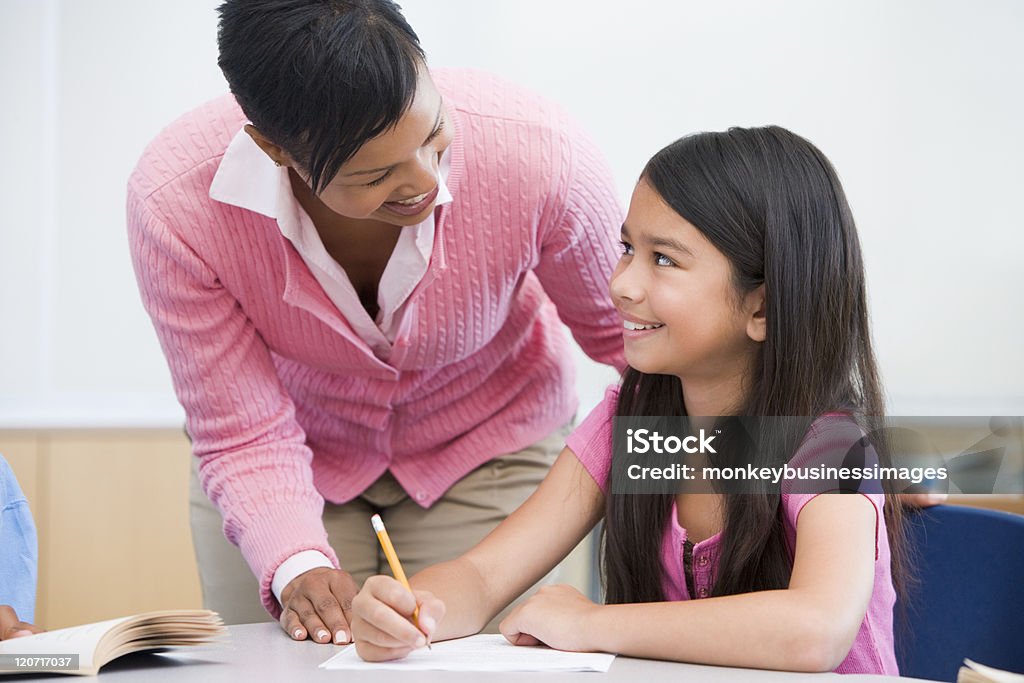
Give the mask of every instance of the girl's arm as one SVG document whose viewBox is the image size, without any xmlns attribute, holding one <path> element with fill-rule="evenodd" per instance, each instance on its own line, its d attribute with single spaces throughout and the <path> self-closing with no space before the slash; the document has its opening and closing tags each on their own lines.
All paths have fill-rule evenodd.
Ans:
<svg viewBox="0 0 1024 683">
<path fill-rule="evenodd" d="M 573 453 L 565 448 L 535 492 L 515 511 L 478 544 L 458 559 L 428 567 L 410 579 L 416 599 L 391 577 L 379 576 L 369 578 L 353 602 L 355 617 L 353 629 L 359 654 L 368 661 L 405 657 L 419 642 L 420 633 L 408 621 L 418 604 L 421 629 L 437 641 L 476 633 L 502 609 L 544 576 L 573 549 L 594 526 L 603 513 L 604 495 Z"/>
<path fill-rule="evenodd" d="M 628 656 L 732 666 L 799 671 L 827 671 L 836 668 L 847 655 L 864 618 L 873 588 L 876 522 L 875 506 L 865 497 L 857 495 L 819 495 L 806 504 L 798 519 L 796 557 L 788 589 L 688 601 L 598 606 L 558 587 L 521 604 L 502 624 L 502 632 L 514 643 L 530 644 L 535 638 L 555 648 L 616 652 Z"/>
</svg>

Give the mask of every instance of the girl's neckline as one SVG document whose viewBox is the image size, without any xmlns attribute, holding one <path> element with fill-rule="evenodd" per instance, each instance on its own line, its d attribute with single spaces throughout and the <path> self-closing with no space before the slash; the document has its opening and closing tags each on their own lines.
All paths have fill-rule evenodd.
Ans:
<svg viewBox="0 0 1024 683">
<path fill-rule="evenodd" d="M 689 540 L 695 547 L 699 545 L 717 545 L 720 540 L 722 532 L 720 531 L 706 538 L 699 541 L 695 541 L 690 537 L 688 529 L 682 526 L 679 521 L 677 500 L 673 499 L 670 518 L 673 528 L 681 537 L 684 541 Z"/>
</svg>

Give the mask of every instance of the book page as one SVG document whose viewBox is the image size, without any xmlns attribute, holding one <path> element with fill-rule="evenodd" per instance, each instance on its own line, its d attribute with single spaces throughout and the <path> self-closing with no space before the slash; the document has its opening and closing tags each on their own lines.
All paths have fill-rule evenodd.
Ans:
<svg viewBox="0 0 1024 683">
<path fill-rule="evenodd" d="M 94 654 L 101 639 L 109 631 L 130 618 L 120 618 L 86 625 L 62 629 L 0 642 L 0 654 L 44 655 L 63 654 L 78 654 L 80 669 L 91 669 L 94 664 Z"/>
<path fill-rule="evenodd" d="M 59 655 L 78 655 L 78 669 L 58 668 L 59 665 L 45 662 L 33 665 L 32 672 L 52 671 L 56 673 L 86 675 L 93 674 L 110 660 L 125 654 L 142 650 L 217 644 L 228 635 L 220 617 L 216 613 L 204 610 L 181 610 L 177 611 L 158 611 L 68 628 L 0 642 L 0 655 L 13 655 L 17 657 L 53 657 Z M 22 672 L 5 664 L 0 675 Z"/>
<path fill-rule="evenodd" d="M 969 659 L 964 660 L 965 667 L 961 667 L 958 676 L 958 683 L 963 682 L 982 681 L 986 683 L 1024 683 L 1024 675 L 1007 671 L 997 669 L 980 664 Z"/>
<path fill-rule="evenodd" d="M 320 668 L 335 670 L 394 670 L 417 671 L 432 670 L 490 672 L 550 672 L 587 671 L 606 672 L 614 659 L 615 655 L 603 653 L 578 653 L 555 650 L 545 647 L 528 647 L 511 645 L 501 634 L 482 634 L 465 638 L 435 643 L 430 650 L 422 648 L 411 653 L 406 659 L 387 662 L 369 663 L 359 657 L 354 646 L 349 646 L 322 664 Z"/>
</svg>

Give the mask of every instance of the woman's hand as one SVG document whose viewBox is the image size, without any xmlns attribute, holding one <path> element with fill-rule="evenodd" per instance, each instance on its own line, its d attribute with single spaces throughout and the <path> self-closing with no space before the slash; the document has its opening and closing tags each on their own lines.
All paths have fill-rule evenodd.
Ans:
<svg viewBox="0 0 1024 683">
<path fill-rule="evenodd" d="M 361 658 L 367 661 L 383 661 L 404 658 L 415 649 L 422 647 L 427 643 L 426 637 L 432 636 L 443 618 L 446 610 L 444 603 L 430 592 L 417 590 L 411 593 L 398 581 L 390 577 L 379 575 L 368 578 L 352 603 L 353 611 L 352 626 L 356 649 Z M 419 630 L 412 624 L 412 614 L 419 607 L 418 620 Z"/>
<path fill-rule="evenodd" d="M 283 611 L 279 620 L 283 629 L 295 640 L 304 640 L 308 637 L 319 643 L 347 644 L 350 640 L 351 631 L 349 626 L 352 601 L 359 587 L 347 572 L 331 568 L 320 567 L 304 572 L 290 582 L 281 593 Z"/>
<path fill-rule="evenodd" d="M 516 607 L 501 623 L 499 627 L 502 634 L 514 645 L 532 645 L 543 644 L 559 650 L 584 652 L 596 650 L 589 636 L 588 621 L 601 607 L 588 599 L 573 587 L 563 584 L 539 588 L 537 593 Z"/>
<path fill-rule="evenodd" d="M 43 632 L 45 630 L 34 625 L 20 620 L 12 607 L 5 605 L 0 605 L 0 641 L 27 636 Z"/>
</svg>

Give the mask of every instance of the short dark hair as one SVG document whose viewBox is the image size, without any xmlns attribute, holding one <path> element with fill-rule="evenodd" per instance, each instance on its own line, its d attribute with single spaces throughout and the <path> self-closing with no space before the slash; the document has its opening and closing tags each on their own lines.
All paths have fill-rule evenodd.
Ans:
<svg viewBox="0 0 1024 683">
<path fill-rule="evenodd" d="M 218 63 L 241 109 L 263 135 L 284 149 L 309 175 L 313 191 L 319 193 L 364 143 L 393 127 L 414 100 L 419 70 L 426 60 L 417 36 L 402 15 L 398 5 L 388 0 L 227 0 L 219 6 Z"/>
</svg>

